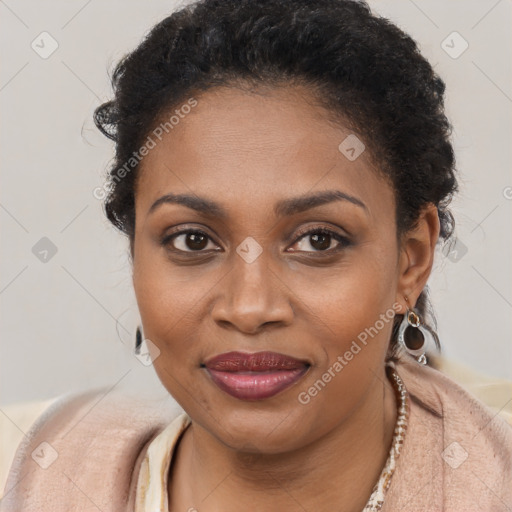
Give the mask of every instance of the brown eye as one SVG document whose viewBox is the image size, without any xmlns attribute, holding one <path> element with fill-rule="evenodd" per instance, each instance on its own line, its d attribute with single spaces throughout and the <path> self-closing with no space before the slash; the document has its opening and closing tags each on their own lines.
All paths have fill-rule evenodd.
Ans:
<svg viewBox="0 0 512 512">
<path fill-rule="evenodd" d="M 206 233 L 195 230 L 188 230 L 179 232 L 165 238 L 162 242 L 163 245 L 168 246 L 170 245 L 172 250 L 186 252 L 201 252 L 208 247 L 208 243 L 211 239 Z"/>
<path fill-rule="evenodd" d="M 322 233 L 317 233 L 310 235 L 310 242 L 311 246 L 318 250 L 324 250 L 329 249 L 333 238 L 331 235 Z"/>
<path fill-rule="evenodd" d="M 330 230 L 316 228 L 301 235 L 298 241 L 299 249 L 300 251 L 313 252 L 334 252 L 347 246 L 350 244 L 349 239 Z M 331 246 L 334 241 L 338 242 L 333 249 Z"/>
</svg>

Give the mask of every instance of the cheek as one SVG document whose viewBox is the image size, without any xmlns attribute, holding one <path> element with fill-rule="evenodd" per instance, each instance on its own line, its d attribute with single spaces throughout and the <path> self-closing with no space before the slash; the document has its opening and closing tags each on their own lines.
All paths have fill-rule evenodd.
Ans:
<svg viewBox="0 0 512 512">
<path fill-rule="evenodd" d="M 180 278 L 179 272 L 171 271 L 168 266 L 139 258 L 134 267 L 133 282 L 144 331 L 144 336 L 158 347 L 158 355 L 153 361 L 154 370 L 164 387 L 185 410 L 192 412 L 197 402 L 203 402 L 203 407 L 210 408 L 200 393 L 195 393 L 192 401 L 188 390 L 193 389 L 191 385 L 192 376 L 199 372 L 199 363 L 197 351 L 193 347 L 197 344 L 193 334 L 197 332 L 197 323 L 194 319 L 197 313 L 197 305 L 202 295 L 201 290 Z"/>
<path fill-rule="evenodd" d="M 145 266 L 141 261 L 134 273 L 134 287 L 146 337 L 151 339 L 162 348 L 165 343 L 165 350 L 177 352 L 180 347 L 187 345 L 187 339 L 194 331 L 194 318 L 197 314 L 197 309 L 201 299 L 202 289 L 192 284 L 190 280 L 180 279 L 177 271 L 172 271 L 164 265 L 155 264 Z"/>
<path fill-rule="evenodd" d="M 392 252 L 374 243 L 358 249 L 349 254 L 338 265 L 325 269 L 303 267 L 300 272 L 295 270 L 290 286 L 299 303 L 304 305 L 303 314 L 310 316 L 311 325 L 316 325 L 330 342 L 323 347 L 330 352 L 343 350 L 345 346 L 375 324 L 384 313 L 389 321 L 395 313 L 392 306 L 395 297 L 396 277 L 393 271 L 394 260 Z M 386 330 L 380 321 L 377 326 L 377 330 Z"/>
<path fill-rule="evenodd" d="M 304 400 L 317 401 L 316 406 L 328 408 L 329 403 L 340 403 L 350 411 L 369 388 L 384 362 L 392 329 L 395 312 L 393 305 L 396 284 L 393 272 L 393 254 L 380 249 L 376 244 L 355 253 L 353 258 L 345 260 L 343 264 L 324 273 L 314 269 L 315 278 L 302 273 L 298 276 L 293 288 L 304 307 L 303 314 L 310 316 L 306 324 L 310 339 L 318 344 L 316 354 L 323 354 L 301 391 L 305 392 Z"/>
<path fill-rule="evenodd" d="M 340 295 L 331 295 L 322 308 L 317 309 L 321 312 L 321 319 L 316 328 L 310 328 L 310 338 L 318 344 L 316 352 L 322 356 L 307 379 L 296 393 L 298 401 L 306 410 L 315 411 L 315 415 L 322 418 L 322 428 L 329 429 L 350 415 L 358 406 L 373 387 L 379 385 L 378 378 L 384 364 L 393 325 L 394 311 L 391 305 L 392 296 L 386 301 L 376 288 L 357 288 L 357 293 L 351 296 Z"/>
<path fill-rule="evenodd" d="M 155 250 L 147 247 L 139 247 L 139 252 L 135 255 L 133 270 L 133 283 L 145 336 L 158 347 L 159 353 L 153 364 L 154 368 L 165 387 L 182 405 L 187 396 L 186 390 L 191 388 L 191 383 L 202 372 L 199 368 L 204 353 L 210 353 L 215 349 L 210 347 L 215 341 L 206 338 L 202 329 L 203 320 L 208 317 L 208 304 L 204 297 L 207 291 L 213 289 L 219 280 L 218 273 L 206 267 L 192 266 L 179 268 L 174 266 Z"/>
</svg>

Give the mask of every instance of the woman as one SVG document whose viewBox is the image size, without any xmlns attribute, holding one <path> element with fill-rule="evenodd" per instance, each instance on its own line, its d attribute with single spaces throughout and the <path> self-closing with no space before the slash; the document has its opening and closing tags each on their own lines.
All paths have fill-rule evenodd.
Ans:
<svg viewBox="0 0 512 512">
<path fill-rule="evenodd" d="M 364 3 L 345 0 L 203 0 L 180 10 L 156 25 L 138 48 L 118 63 L 113 79 L 115 97 L 95 111 L 96 125 L 117 144 L 105 198 L 106 216 L 129 238 L 133 269 L 133 282 L 142 321 L 135 347 L 155 369 L 163 385 L 184 411 L 167 410 L 95 392 L 66 399 L 43 415 L 16 456 L 3 505 L 9 510 L 71 510 L 202 511 L 262 510 L 429 511 L 508 510 L 512 505 L 512 434 L 508 425 L 458 385 L 426 363 L 426 348 L 438 343 L 428 305 L 427 286 L 437 243 L 450 239 L 455 224 L 447 206 L 457 189 L 453 151 L 443 107 L 444 84 L 419 52 L 413 40 L 388 21 L 373 15 Z"/>
</svg>

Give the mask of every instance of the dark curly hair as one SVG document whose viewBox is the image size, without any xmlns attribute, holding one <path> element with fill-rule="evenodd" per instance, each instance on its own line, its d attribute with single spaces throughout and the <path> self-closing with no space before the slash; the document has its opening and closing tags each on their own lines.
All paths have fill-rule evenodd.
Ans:
<svg viewBox="0 0 512 512">
<path fill-rule="evenodd" d="M 446 85 L 420 53 L 414 40 L 387 19 L 372 14 L 366 2 L 351 0 L 200 0 L 183 7 L 153 27 L 138 47 L 117 63 L 112 78 L 115 97 L 98 107 L 94 114 L 96 126 L 116 144 L 115 160 L 109 172 L 104 206 L 108 219 L 129 237 L 132 248 L 134 239 L 137 162 L 126 172 L 126 164 L 163 117 L 190 96 L 217 86 L 242 87 L 301 85 L 307 87 L 325 110 L 329 119 L 351 129 L 363 139 L 378 172 L 388 180 L 396 196 L 397 242 L 418 221 L 422 208 L 431 203 L 437 206 L 440 222 L 440 237 L 446 241 L 453 235 L 454 219 L 447 207 L 457 189 L 454 153 L 449 139 L 451 127 L 444 113 L 443 97 Z M 427 285 L 414 305 L 440 347 L 435 331 L 435 318 L 429 299 Z M 394 359 L 398 327 L 403 315 L 396 315 L 388 357 Z"/>
</svg>

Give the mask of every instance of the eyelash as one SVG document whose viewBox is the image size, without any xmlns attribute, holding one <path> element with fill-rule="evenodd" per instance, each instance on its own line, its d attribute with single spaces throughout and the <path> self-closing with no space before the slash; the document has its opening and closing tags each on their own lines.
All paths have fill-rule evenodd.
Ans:
<svg viewBox="0 0 512 512">
<path fill-rule="evenodd" d="M 333 249 L 312 251 L 293 251 L 298 253 L 303 252 L 316 254 L 333 254 L 351 245 L 350 240 L 346 237 L 324 227 L 320 227 L 316 228 L 311 228 L 303 232 L 299 232 L 293 246 L 302 239 L 314 234 L 321 234 L 330 236 L 339 242 L 339 246 Z M 200 234 L 206 236 L 208 239 L 213 241 L 209 235 L 203 231 L 195 229 L 187 229 L 165 236 L 161 241 L 161 245 L 176 253 L 187 254 L 200 254 L 210 252 L 205 250 L 191 251 L 184 251 L 180 249 L 169 248 L 173 239 L 181 235 L 192 234 Z"/>
</svg>

